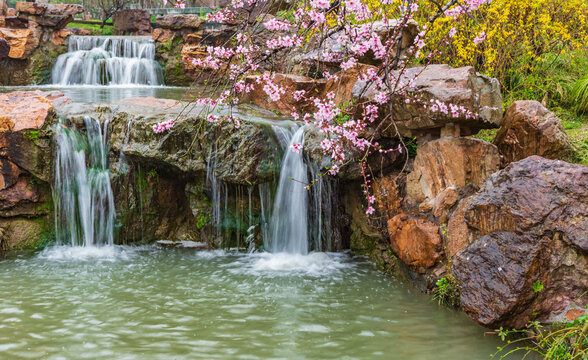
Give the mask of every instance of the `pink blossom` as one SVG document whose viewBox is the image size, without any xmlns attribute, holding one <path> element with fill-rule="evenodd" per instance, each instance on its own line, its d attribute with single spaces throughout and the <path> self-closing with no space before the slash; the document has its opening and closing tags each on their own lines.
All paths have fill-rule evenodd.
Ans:
<svg viewBox="0 0 588 360">
<path fill-rule="evenodd" d="M 291 146 L 291 150 L 297 153 L 299 153 L 302 147 L 302 144 L 300 143 L 295 143 L 297 144 L 292 144 Z"/>
</svg>

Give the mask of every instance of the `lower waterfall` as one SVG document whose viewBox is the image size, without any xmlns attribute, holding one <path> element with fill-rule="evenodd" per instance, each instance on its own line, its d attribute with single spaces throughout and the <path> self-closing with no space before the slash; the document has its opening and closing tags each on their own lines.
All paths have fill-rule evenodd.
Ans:
<svg viewBox="0 0 588 360">
<path fill-rule="evenodd" d="M 86 246 L 114 245 L 114 230 L 116 214 L 114 203 L 114 197 L 110 181 L 110 172 L 108 166 L 108 150 L 106 142 L 108 123 L 102 128 L 98 121 L 89 117 L 83 117 L 87 133 L 83 134 L 74 128 L 67 127 L 61 121 L 56 128 L 55 138 L 57 149 L 55 164 L 54 198 L 56 238 L 60 245 Z"/>
<path fill-rule="evenodd" d="M 294 127 L 288 144 L 285 148 L 277 191 L 274 199 L 269 232 L 269 239 L 264 239 L 266 243 L 265 248 L 273 253 L 284 252 L 295 254 L 307 254 L 309 250 L 308 231 L 308 191 L 306 187 L 308 183 L 308 169 L 305 163 L 302 149 L 298 152 L 292 151 L 292 145 L 299 144 L 304 145 L 304 127 Z"/>
</svg>

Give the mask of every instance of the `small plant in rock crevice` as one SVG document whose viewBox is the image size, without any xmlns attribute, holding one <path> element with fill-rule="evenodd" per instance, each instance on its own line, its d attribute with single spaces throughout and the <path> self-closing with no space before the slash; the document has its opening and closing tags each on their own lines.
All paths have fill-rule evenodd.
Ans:
<svg viewBox="0 0 588 360">
<path fill-rule="evenodd" d="M 459 285 L 457 281 L 453 275 L 450 274 L 444 277 L 443 277 L 436 282 L 436 285 L 433 291 L 433 300 L 435 300 L 441 305 L 448 307 L 454 308 L 459 307 L 460 303 L 459 298 Z"/>
</svg>

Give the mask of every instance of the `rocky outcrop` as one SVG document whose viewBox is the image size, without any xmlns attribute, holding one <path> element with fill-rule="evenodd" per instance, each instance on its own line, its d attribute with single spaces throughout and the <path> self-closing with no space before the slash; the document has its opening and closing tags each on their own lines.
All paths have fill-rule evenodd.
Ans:
<svg viewBox="0 0 588 360">
<path fill-rule="evenodd" d="M 28 22 L 31 27 L 39 26 L 60 29 L 64 28 L 67 24 L 73 20 L 73 16 L 83 12 L 83 8 L 81 5 L 73 4 L 52 4 L 37 2 L 16 2 L 16 10 L 20 18 Z"/>
<path fill-rule="evenodd" d="M 12 29 L 0 28 L 0 38 L 3 38 L 8 43 L 10 51 L 7 56 L 13 59 L 23 59 L 29 57 L 39 44 L 39 34 L 30 29 Z"/>
<path fill-rule="evenodd" d="M 573 153 L 572 144 L 561 123 L 557 116 L 537 101 L 516 101 L 509 108 L 503 120 L 503 124 L 492 141 L 498 148 L 503 158 L 504 165 L 534 155 L 538 155 L 550 159 L 557 159 L 568 160 Z"/>
<path fill-rule="evenodd" d="M 441 192 L 450 187 L 462 188 L 471 183 L 481 186 L 488 177 L 499 169 L 500 159 L 496 146 L 478 139 L 465 137 L 461 138 L 445 137 L 425 143 L 418 148 L 414 164 L 414 169 L 407 177 L 407 194 L 419 203 L 435 199 Z"/>
<path fill-rule="evenodd" d="M 458 125 L 461 135 L 469 135 L 477 133 L 480 129 L 500 127 L 502 115 L 502 100 L 498 81 L 476 73 L 472 67 L 452 68 L 446 64 L 422 66 L 393 72 L 391 76 L 401 84 L 407 84 L 405 91 L 406 95 L 397 95 L 392 98 L 391 117 L 394 121 L 401 136 L 410 137 L 429 135 L 439 138 L 441 129 L 447 125 Z M 353 86 L 353 99 L 359 102 L 372 101 L 376 93 L 374 84 L 370 85 L 358 79 Z M 456 112 L 435 110 L 432 106 L 424 107 L 422 103 L 430 105 L 431 101 L 439 101 L 448 107 L 452 104 L 465 110 Z M 397 136 L 395 127 L 390 124 L 382 124 L 382 136 Z M 415 94 L 419 101 L 413 101 Z M 410 103 L 405 100 L 412 97 Z M 387 111 L 380 116 L 387 116 Z"/>
<path fill-rule="evenodd" d="M 115 31 L 115 35 L 147 35 L 151 34 L 151 16 L 149 12 L 145 10 L 135 9 L 124 9 L 116 12 L 112 18 Z"/>
<path fill-rule="evenodd" d="M 51 67 L 58 55 L 67 51 L 67 45 L 65 41 L 72 31 L 63 27 L 73 20 L 73 15 L 82 12 L 81 5 L 65 4 L 51 4 L 39 2 L 16 2 L 17 15 L 4 17 L 0 16 L 0 45 L 0 66 L 4 71 L 0 71 L 0 85 L 7 85 L 16 86 L 45 83 L 49 80 Z M 2 55 L 8 50 L 7 56 Z"/>
<path fill-rule="evenodd" d="M 468 236 L 477 240 L 454 257 L 452 272 L 461 285 L 461 303 L 465 312 L 476 321 L 488 327 L 507 326 L 522 328 L 530 319 L 548 322 L 558 318 L 574 304 L 584 307 L 588 300 L 580 297 L 588 288 L 588 237 L 588 167 L 532 156 L 523 160 L 512 163 L 503 170 L 491 176 L 478 193 L 471 197 L 465 213 Z M 536 282 L 544 286 L 542 290 L 532 289 Z"/>
<path fill-rule="evenodd" d="M 0 136 L 0 244 L 4 250 L 18 248 L 35 246 L 42 238 L 49 234 L 51 227 L 50 214 L 52 206 L 49 182 L 51 178 L 52 168 L 52 154 L 51 127 L 57 118 L 52 105 L 62 104 L 68 101 L 61 93 L 36 91 L 30 92 L 19 91 L 0 95 L 0 119 L 1 125 Z"/>
</svg>

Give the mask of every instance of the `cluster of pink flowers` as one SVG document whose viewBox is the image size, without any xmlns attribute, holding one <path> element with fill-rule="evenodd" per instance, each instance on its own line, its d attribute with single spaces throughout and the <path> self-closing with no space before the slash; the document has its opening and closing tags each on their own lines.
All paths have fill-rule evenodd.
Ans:
<svg viewBox="0 0 588 360">
<path fill-rule="evenodd" d="M 170 130 L 173 127 L 174 123 L 173 119 L 171 119 L 166 121 L 157 123 L 152 126 L 154 133 L 161 133 L 166 130 Z"/>
<path fill-rule="evenodd" d="M 465 0 L 460 4 L 458 4 L 450 9 L 445 11 L 445 16 L 451 17 L 455 17 L 466 13 L 472 12 L 479 9 L 482 5 L 490 3 L 493 0 Z"/>
</svg>

